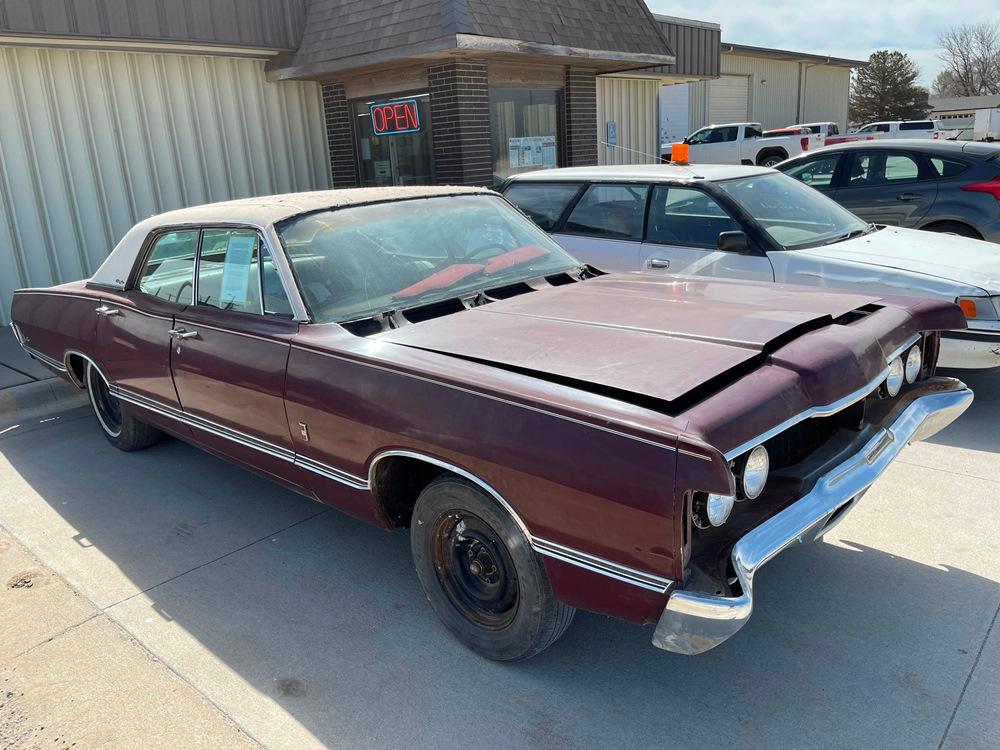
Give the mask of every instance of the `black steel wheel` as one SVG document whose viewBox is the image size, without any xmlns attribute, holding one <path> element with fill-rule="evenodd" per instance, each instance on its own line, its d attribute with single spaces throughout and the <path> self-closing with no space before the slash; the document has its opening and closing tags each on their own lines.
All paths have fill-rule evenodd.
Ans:
<svg viewBox="0 0 1000 750">
<path fill-rule="evenodd" d="M 517 521 L 492 497 L 476 484 L 448 473 L 431 482 L 418 497 L 411 521 L 411 547 L 417 574 L 435 613 L 459 640 L 477 653 L 492 659 L 509 661 L 531 657 L 554 643 L 567 629 L 576 610 L 554 598 L 543 564 Z"/>
<path fill-rule="evenodd" d="M 88 361 L 86 366 L 85 383 L 95 415 L 104 435 L 112 445 L 124 451 L 133 451 L 148 447 L 159 441 L 162 436 L 160 430 L 138 419 L 129 412 L 118 397 L 113 394 L 109 385 L 100 370 L 92 363 Z"/>
</svg>

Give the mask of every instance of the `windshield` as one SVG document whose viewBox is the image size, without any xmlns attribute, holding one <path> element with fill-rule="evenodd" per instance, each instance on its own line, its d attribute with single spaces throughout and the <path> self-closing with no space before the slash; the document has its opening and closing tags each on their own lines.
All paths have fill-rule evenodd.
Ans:
<svg viewBox="0 0 1000 750">
<path fill-rule="evenodd" d="M 721 181 L 716 184 L 728 194 L 784 249 L 795 249 L 832 243 L 868 231 L 869 225 L 818 191 L 792 178 L 780 173 L 768 173 L 749 177 Z"/>
<path fill-rule="evenodd" d="M 291 218 L 276 227 L 314 322 L 346 322 L 386 311 L 426 304 L 571 269 L 580 265 L 530 221 L 499 197 L 482 194 L 406 200 L 322 211 Z"/>
</svg>

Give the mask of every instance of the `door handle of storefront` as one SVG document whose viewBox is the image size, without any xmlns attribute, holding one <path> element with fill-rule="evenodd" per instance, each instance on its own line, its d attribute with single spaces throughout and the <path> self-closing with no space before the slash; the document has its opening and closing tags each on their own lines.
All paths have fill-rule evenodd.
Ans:
<svg viewBox="0 0 1000 750">
<path fill-rule="evenodd" d="M 120 314 L 120 310 L 115 308 L 108 307 L 107 305 L 102 305 L 96 309 L 95 307 L 95 312 L 102 316 L 112 316 Z"/>
<path fill-rule="evenodd" d="M 177 339 L 186 339 L 195 337 L 199 334 L 195 331 L 188 331 L 182 328 L 178 329 L 170 329 L 168 332 L 171 337 Z"/>
<path fill-rule="evenodd" d="M 646 262 L 648 268 L 655 269 L 667 269 L 670 265 L 670 261 L 666 259 L 658 258 L 652 257 L 654 258 L 648 258 Z"/>
</svg>

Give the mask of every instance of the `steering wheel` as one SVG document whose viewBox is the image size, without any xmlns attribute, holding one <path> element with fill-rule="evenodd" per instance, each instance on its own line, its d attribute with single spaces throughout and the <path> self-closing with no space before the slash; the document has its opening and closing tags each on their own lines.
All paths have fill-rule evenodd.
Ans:
<svg viewBox="0 0 1000 750">
<path fill-rule="evenodd" d="M 501 254 L 508 252 L 508 248 L 499 243 L 491 243 L 479 247 L 467 253 L 464 260 L 471 260 L 478 257 L 488 251 L 497 250 Z"/>
<path fill-rule="evenodd" d="M 185 281 L 180 287 L 177 292 L 176 299 L 175 301 L 179 304 L 182 297 L 183 292 L 189 287 L 193 287 L 193 283 L 190 281 Z"/>
</svg>

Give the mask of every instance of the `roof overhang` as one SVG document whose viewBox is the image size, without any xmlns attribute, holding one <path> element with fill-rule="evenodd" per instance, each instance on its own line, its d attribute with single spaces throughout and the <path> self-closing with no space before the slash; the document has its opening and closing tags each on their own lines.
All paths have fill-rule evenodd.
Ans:
<svg viewBox="0 0 1000 750">
<path fill-rule="evenodd" d="M 353 75 L 369 70 L 391 67 L 419 60 L 429 61 L 459 57 L 504 61 L 524 61 L 572 64 L 590 68 L 600 73 L 632 70 L 645 67 L 674 64 L 675 55 L 599 50 L 459 33 L 446 35 L 432 41 L 304 65 L 294 65 L 294 55 L 281 55 L 269 62 L 267 68 L 268 78 L 272 80 L 303 79 L 321 79 L 349 72 Z"/>
<path fill-rule="evenodd" d="M 733 54 L 798 62 L 804 62 L 818 64 L 825 64 L 838 67 L 862 67 L 867 66 L 868 62 L 864 61 L 818 54 L 797 52 L 793 51 L 724 42 L 721 43 L 721 50 L 723 54 Z"/>
<path fill-rule="evenodd" d="M 0 33 L 0 46 L 40 47 L 61 49 L 139 52 L 198 55 L 208 55 L 262 59 L 267 59 L 288 51 L 277 48 L 233 45 L 222 43 L 189 42 L 153 38 L 145 39 L 72 35 L 25 34 L 10 32 Z"/>
</svg>

